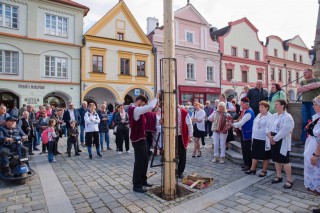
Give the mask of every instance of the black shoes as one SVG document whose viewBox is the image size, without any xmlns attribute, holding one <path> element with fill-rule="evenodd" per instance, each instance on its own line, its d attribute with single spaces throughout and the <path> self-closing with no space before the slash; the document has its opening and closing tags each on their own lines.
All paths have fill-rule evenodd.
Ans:
<svg viewBox="0 0 320 213">
<path fill-rule="evenodd" d="M 244 164 L 242 165 L 241 166 L 242 169 L 248 167 Z"/>
<path fill-rule="evenodd" d="M 292 188 L 293 184 L 292 182 L 288 181 L 287 181 L 284 186 L 285 189 L 289 189 Z"/>
<path fill-rule="evenodd" d="M 34 153 L 32 152 L 30 152 L 29 155 L 34 155 Z"/>
<path fill-rule="evenodd" d="M 141 187 L 133 187 L 133 191 L 135 192 L 142 193 L 144 193 L 148 191 L 146 190 Z"/>
<path fill-rule="evenodd" d="M 154 185 L 152 184 L 148 184 L 150 183 L 146 182 L 142 184 L 144 185 L 142 186 L 148 187 L 152 187 Z"/>
<path fill-rule="evenodd" d="M 32 149 L 35 151 L 41 151 L 39 149 L 35 147 L 35 148 Z"/>
<path fill-rule="evenodd" d="M 79 149 L 78 152 L 82 152 L 83 151 Z"/>
<path fill-rule="evenodd" d="M 114 150 L 109 147 L 107 149 L 108 150 Z"/>
<path fill-rule="evenodd" d="M 247 167 L 242 168 L 242 171 L 246 171 L 250 170 L 250 167 L 246 166 Z"/>
<path fill-rule="evenodd" d="M 313 213 L 320 213 L 320 209 L 313 209 Z"/>
<path fill-rule="evenodd" d="M 72 154 L 68 153 L 68 157 L 71 157 L 71 155 Z"/>
<path fill-rule="evenodd" d="M 75 156 L 80 156 L 80 154 L 79 153 L 75 153 Z"/>
<path fill-rule="evenodd" d="M 255 175 L 256 174 L 256 170 L 249 170 L 244 172 L 246 173 L 244 174 L 251 174 Z"/>
<path fill-rule="evenodd" d="M 178 176 L 178 179 L 183 179 L 185 177 L 183 176 L 185 175 L 181 174 L 176 175 Z"/>
<path fill-rule="evenodd" d="M 260 172 L 259 177 L 265 177 L 267 173 L 267 171 L 261 171 L 261 174 Z"/>
<path fill-rule="evenodd" d="M 274 184 L 282 182 L 283 178 L 282 180 L 282 177 L 278 178 L 280 177 L 276 177 L 276 178 L 272 180 L 272 184 Z"/>
<path fill-rule="evenodd" d="M 92 155 L 93 154 L 89 155 L 89 159 L 92 159 Z"/>
<path fill-rule="evenodd" d="M 100 153 L 96 154 L 100 157 L 102 157 L 102 155 Z"/>
</svg>

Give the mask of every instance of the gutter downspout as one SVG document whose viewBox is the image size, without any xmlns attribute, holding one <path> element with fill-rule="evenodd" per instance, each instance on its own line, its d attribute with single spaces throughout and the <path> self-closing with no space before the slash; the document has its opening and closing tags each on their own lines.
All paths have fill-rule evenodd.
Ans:
<svg viewBox="0 0 320 213">
<path fill-rule="evenodd" d="M 157 49 L 154 45 L 154 44 L 153 42 L 153 47 L 152 51 L 154 55 L 154 79 L 155 77 L 154 82 L 154 96 L 156 96 L 157 90 L 157 85 L 158 87 L 157 82 L 157 75 L 158 77 L 157 73 L 158 75 L 157 70 Z"/>
<path fill-rule="evenodd" d="M 222 85 L 222 81 L 221 77 L 222 69 L 222 59 L 223 53 L 220 52 L 220 51 L 219 49 L 220 54 L 219 53 L 220 57 L 220 65 L 219 66 L 220 70 L 219 74 L 220 84 L 220 93 L 219 96 L 222 92 L 222 87 L 221 89 Z"/>
<path fill-rule="evenodd" d="M 86 44 L 85 37 L 83 37 L 82 40 L 82 46 L 80 48 L 80 100 L 79 98 L 80 102 L 80 107 L 82 103 L 82 82 L 83 84 L 82 79 L 82 71 L 83 73 L 82 66 L 82 62 L 83 64 L 82 57 L 82 49 L 85 45 Z"/>
</svg>

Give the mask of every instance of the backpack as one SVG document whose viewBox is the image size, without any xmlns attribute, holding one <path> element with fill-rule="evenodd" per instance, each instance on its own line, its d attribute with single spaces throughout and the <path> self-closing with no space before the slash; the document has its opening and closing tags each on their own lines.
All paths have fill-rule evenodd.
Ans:
<svg viewBox="0 0 320 213">
<path fill-rule="evenodd" d="M 52 132 L 53 132 L 53 130 L 49 130 L 48 128 L 44 130 L 41 135 L 41 140 L 43 144 L 48 144 L 49 140 L 49 134 L 47 133 Z"/>
</svg>

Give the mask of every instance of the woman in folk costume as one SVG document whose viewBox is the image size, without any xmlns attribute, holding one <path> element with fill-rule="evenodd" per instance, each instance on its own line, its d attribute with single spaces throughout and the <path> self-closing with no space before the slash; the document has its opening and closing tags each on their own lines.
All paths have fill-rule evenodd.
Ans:
<svg viewBox="0 0 320 213">
<path fill-rule="evenodd" d="M 287 180 L 283 188 L 289 189 L 293 186 L 291 171 L 291 166 L 289 162 L 289 157 L 291 149 L 291 134 L 294 127 L 294 122 L 292 116 L 286 112 L 286 104 L 287 106 L 286 100 L 280 99 L 275 102 L 275 108 L 277 112 L 271 116 L 268 122 L 266 129 L 267 136 L 266 141 L 266 150 L 271 149 L 272 160 L 275 162 L 276 172 L 276 177 L 272 181 L 273 184 L 282 182 L 282 165 L 283 165 L 286 175 Z"/>
<path fill-rule="evenodd" d="M 182 108 L 179 108 L 177 118 L 178 116 L 178 145 L 177 149 L 178 149 L 179 160 L 177 172 L 178 172 L 178 178 L 183 178 L 183 173 L 185 169 L 186 161 L 186 152 L 189 141 L 192 141 L 193 135 L 193 128 L 191 119 L 189 115 L 188 111 Z"/>
<path fill-rule="evenodd" d="M 157 108 L 155 109 L 156 117 L 156 132 L 154 136 L 153 147 L 154 145 L 155 151 L 155 155 L 157 155 L 157 151 L 159 147 L 160 156 L 161 154 L 162 156 L 163 148 L 163 138 L 162 125 L 161 112 L 162 114 L 161 108 Z"/>
<path fill-rule="evenodd" d="M 312 122 L 307 125 L 309 135 L 306 141 L 305 149 L 304 154 L 304 184 L 307 189 L 319 195 L 320 195 L 320 96 L 313 99 L 313 106 L 316 113 L 312 118 Z M 320 213 L 320 208 L 319 211 Z"/>
<path fill-rule="evenodd" d="M 220 102 L 217 107 L 217 111 L 214 111 L 208 118 L 208 120 L 212 122 L 213 139 L 214 147 L 214 158 L 211 162 L 216 162 L 218 161 L 219 153 L 219 147 L 221 151 L 220 158 L 220 163 L 224 163 L 225 160 L 226 142 L 227 137 L 228 129 L 232 127 L 232 119 L 231 115 L 227 112 L 226 105 L 224 102 Z"/>
</svg>

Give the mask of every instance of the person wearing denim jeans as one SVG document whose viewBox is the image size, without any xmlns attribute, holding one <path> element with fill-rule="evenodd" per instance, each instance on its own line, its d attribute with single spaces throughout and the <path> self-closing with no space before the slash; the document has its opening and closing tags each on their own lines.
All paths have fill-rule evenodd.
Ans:
<svg viewBox="0 0 320 213">
<path fill-rule="evenodd" d="M 100 108 L 100 110 L 98 114 L 100 119 L 99 128 L 100 143 L 100 147 L 102 152 L 107 151 L 103 148 L 103 144 L 105 140 L 106 144 L 108 150 L 112 150 L 110 147 L 109 131 L 108 122 L 108 112 L 106 109 L 106 105 L 104 104 L 102 104 Z"/>
<path fill-rule="evenodd" d="M 87 102 L 85 101 L 82 102 L 82 107 L 79 108 L 78 111 L 80 115 L 81 119 L 80 120 L 80 141 L 82 146 L 85 146 L 84 142 L 85 140 L 84 134 L 85 132 L 85 125 L 84 116 L 85 114 L 88 110 L 87 106 Z"/>
<path fill-rule="evenodd" d="M 300 82 L 300 86 L 297 91 L 298 93 L 302 93 L 302 104 L 301 108 L 302 118 L 302 127 L 301 138 L 301 142 L 296 145 L 304 145 L 304 144 L 306 140 L 306 135 L 307 133 L 305 128 L 309 121 L 315 113 L 314 109 L 313 108 L 313 104 L 312 100 L 317 96 L 320 95 L 320 79 L 313 76 L 313 70 L 309 68 L 304 70 L 304 78 L 306 79 Z"/>
</svg>

